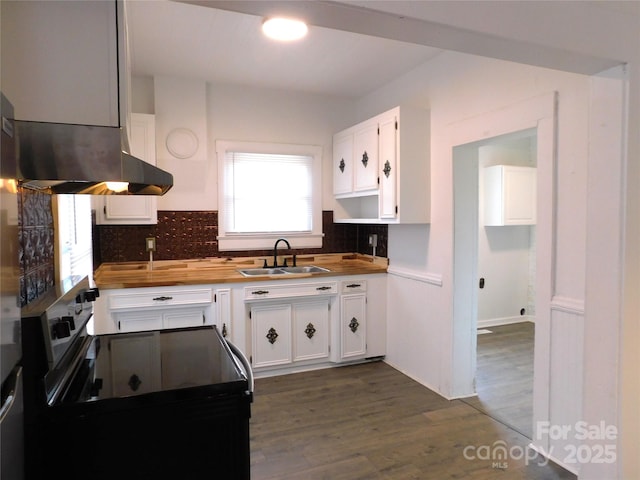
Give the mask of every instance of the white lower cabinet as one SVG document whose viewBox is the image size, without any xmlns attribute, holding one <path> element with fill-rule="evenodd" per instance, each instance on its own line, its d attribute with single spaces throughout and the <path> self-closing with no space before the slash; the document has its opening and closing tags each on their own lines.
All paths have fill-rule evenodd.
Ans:
<svg viewBox="0 0 640 480">
<path fill-rule="evenodd" d="M 329 298 L 293 301 L 282 303 L 256 303 L 251 306 L 250 314 L 252 331 L 252 360 L 254 368 L 270 367 L 314 360 L 326 360 L 329 355 Z"/>
<path fill-rule="evenodd" d="M 251 353 L 252 365 L 256 372 L 271 375 L 279 372 L 286 373 L 385 356 L 386 350 L 386 274 L 346 277 L 330 278 L 323 282 L 301 280 L 295 283 L 259 283 L 245 287 L 237 293 L 243 293 L 244 305 L 247 319 L 246 344 Z"/>
<path fill-rule="evenodd" d="M 111 358 L 111 378 L 105 380 L 110 382 L 114 397 L 145 393 L 158 390 L 161 384 L 161 359 L 158 332 L 147 332 L 136 335 L 128 335 L 124 337 L 116 337 L 110 338 L 108 347 L 112 353 Z"/>
<path fill-rule="evenodd" d="M 252 362 L 254 368 L 268 367 L 280 365 L 290 364 L 292 360 L 291 329 L 291 304 L 257 304 L 251 306 L 252 333 Z"/>
<path fill-rule="evenodd" d="M 316 301 L 293 304 L 292 306 L 294 361 L 301 361 L 323 359 L 329 358 L 329 299 L 323 299 Z"/>
<path fill-rule="evenodd" d="M 366 355 L 366 293 L 358 293 L 360 294 L 344 295 L 341 298 L 341 359 L 345 360 Z"/>
<path fill-rule="evenodd" d="M 132 288 L 125 289 L 102 290 L 94 306 L 94 329 L 96 334 L 102 334 L 159 330 L 163 329 L 191 327 L 216 324 L 216 308 L 214 308 L 214 289 L 210 286 L 190 286 L 186 287 Z"/>
</svg>

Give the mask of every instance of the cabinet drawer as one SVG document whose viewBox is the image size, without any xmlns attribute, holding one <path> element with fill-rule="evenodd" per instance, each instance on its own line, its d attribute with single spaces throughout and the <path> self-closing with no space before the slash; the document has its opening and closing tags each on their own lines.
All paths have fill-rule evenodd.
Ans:
<svg viewBox="0 0 640 480">
<path fill-rule="evenodd" d="M 336 295 L 338 291 L 337 288 L 337 282 L 320 282 L 316 283 L 280 284 L 259 284 L 245 288 L 245 301 L 261 300 L 279 298 L 286 298 L 310 296 L 331 295 Z"/>
<path fill-rule="evenodd" d="M 341 293 L 344 294 L 366 292 L 367 289 L 366 280 L 350 280 L 341 282 Z"/>
<path fill-rule="evenodd" d="M 115 310 L 156 307 L 179 306 L 185 305 L 206 304 L 212 302 L 212 289 L 191 289 L 189 290 L 173 290 L 150 291 L 135 293 L 114 294 L 109 297 L 109 310 Z"/>
</svg>

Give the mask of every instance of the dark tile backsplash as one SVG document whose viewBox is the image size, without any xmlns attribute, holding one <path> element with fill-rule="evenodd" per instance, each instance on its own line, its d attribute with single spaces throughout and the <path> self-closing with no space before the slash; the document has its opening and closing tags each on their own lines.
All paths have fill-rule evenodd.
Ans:
<svg viewBox="0 0 640 480">
<path fill-rule="evenodd" d="M 225 256 L 261 256 L 270 254 L 272 250 L 263 250 L 222 253 L 218 251 L 217 237 L 218 229 L 218 211 L 158 211 L 158 225 L 129 226 L 94 225 L 93 233 L 94 251 L 94 269 L 104 262 L 146 261 L 149 255 L 145 250 L 145 237 L 155 237 L 157 246 L 153 259 L 160 260 L 199 258 Z M 24 306 L 55 285 L 54 230 L 52 207 L 52 196 L 27 189 L 18 189 L 18 226 L 20 274 L 20 303 Z M 333 223 L 333 211 L 323 211 L 323 231 L 325 235 L 322 248 L 297 250 L 297 254 L 312 254 L 353 252 L 372 254 L 372 248 L 368 246 L 368 236 L 375 232 L 378 236 L 377 256 L 387 257 L 388 226 L 384 225 L 342 224 Z"/>
<path fill-rule="evenodd" d="M 149 255 L 145 250 L 145 237 L 156 237 L 155 260 L 183 259 L 228 256 L 256 256 L 269 255 L 270 250 L 227 252 L 219 252 L 217 240 L 218 228 L 218 211 L 158 211 L 158 225 L 133 226 L 121 225 L 96 225 L 94 232 L 94 268 L 103 262 L 146 261 Z M 377 256 L 386 257 L 388 230 L 387 225 L 358 225 L 333 223 L 333 211 L 323 211 L 323 231 L 325 235 L 322 249 L 313 249 L 297 250 L 297 254 L 309 254 L 354 252 L 372 254 L 372 249 L 368 245 L 368 236 L 372 233 L 378 234 Z"/>
<path fill-rule="evenodd" d="M 54 286 L 55 278 L 54 245 L 54 231 L 51 195 L 20 188 L 18 192 L 18 225 L 20 276 L 20 305 L 24 306 L 34 300 L 43 293 Z"/>
</svg>

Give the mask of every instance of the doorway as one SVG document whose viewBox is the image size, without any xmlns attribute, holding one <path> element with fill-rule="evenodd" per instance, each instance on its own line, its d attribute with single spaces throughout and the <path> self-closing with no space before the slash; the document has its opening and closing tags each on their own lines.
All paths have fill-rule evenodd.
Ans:
<svg viewBox="0 0 640 480">
<path fill-rule="evenodd" d="M 554 209 L 555 201 L 555 95 L 549 95 L 452 125 L 451 151 L 454 192 L 453 325 L 452 396 L 472 403 L 481 401 L 479 394 L 479 349 L 488 337 L 478 336 L 478 327 L 496 332 L 516 327 L 521 320 L 535 320 L 535 327 L 527 333 L 533 354 L 528 363 L 527 386 L 520 395 L 526 399 L 526 420 L 519 419 L 515 428 L 530 437 L 535 421 L 548 419 L 548 372 L 550 335 L 549 322 L 549 303 L 553 286 L 549 280 L 553 262 L 552 248 L 555 225 Z M 506 162 L 502 153 L 524 145 L 528 152 L 514 163 L 536 167 L 536 209 L 537 223 L 534 229 L 522 226 L 486 226 L 480 209 L 481 175 L 489 164 L 488 153 L 493 165 Z M 526 280 L 524 297 L 514 294 L 508 275 L 499 271 L 495 255 L 483 264 L 479 257 L 480 250 L 489 248 L 513 261 L 512 248 L 507 241 L 511 237 L 519 237 L 521 246 L 520 256 L 527 258 L 528 264 L 521 269 Z M 481 303 L 481 294 L 489 292 L 489 286 L 497 286 L 489 307 Z M 484 404 L 483 409 L 502 423 L 515 424 L 498 411 L 492 411 Z M 508 382 L 507 373 L 521 373 L 511 364 L 500 375 Z M 495 313 L 496 298 L 500 301 L 509 313 Z M 484 278 L 484 289 L 480 288 L 480 278 Z M 513 345 L 516 352 L 524 348 Z"/>
<path fill-rule="evenodd" d="M 475 312 L 476 336 L 476 368 L 474 382 L 476 396 L 467 398 L 468 403 L 528 437 L 532 438 L 533 400 L 533 371 L 535 327 L 535 188 L 537 177 L 536 129 L 529 129 L 454 148 L 457 216 L 467 225 L 456 225 L 460 229 L 464 229 L 468 251 L 467 262 L 476 262 L 475 287 L 477 305 L 470 311 Z M 476 240 L 470 239 L 475 232 Z"/>
</svg>

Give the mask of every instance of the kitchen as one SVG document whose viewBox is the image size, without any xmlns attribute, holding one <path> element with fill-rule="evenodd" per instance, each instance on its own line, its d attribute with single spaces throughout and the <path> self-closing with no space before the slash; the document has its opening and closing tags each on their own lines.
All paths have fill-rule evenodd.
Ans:
<svg viewBox="0 0 640 480">
<path fill-rule="evenodd" d="M 559 421 L 578 404 L 585 418 L 608 411 L 606 420 L 613 424 L 634 423 L 633 409 L 624 403 L 619 411 L 614 400 L 606 400 L 597 392 L 616 391 L 618 387 L 604 387 L 599 377 L 616 368 L 600 359 L 617 358 L 617 347 L 600 354 L 598 361 L 587 354 L 611 336 L 595 333 L 609 324 L 611 309 L 597 315 L 607 304 L 618 312 L 621 305 L 607 303 L 608 295 L 615 297 L 617 276 L 623 265 L 614 250 L 597 248 L 604 233 L 600 225 L 609 224 L 611 208 L 602 213 L 597 203 L 618 199 L 614 186 L 598 189 L 592 183 L 616 174 L 608 169 L 600 176 L 595 154 L 586 150 L 589 77 L 529 66 L 458 53 L 447 52 L 358 100 L 334 99 L 270 89 L 223 85 L 213 86 L 193 79 L 165 78 L 154 79 L 152 88 L 148 78 L 134 78 L 133 102 L 139 102 L 137 111 L 149 113 L 151 91 L 155 102 L 166 102 L 165 108 L 176 112 L 176 104 L 196 103 L 198 110 L 189 112 L 189 117 L 205 117 L 210 134 L 206 138 L 209 158 L 213 158 L 213 139 L 237 137 L 244 129 L 272 141 L 321 143 L 329 153 L 332 134 L 410 99 L 431 110 L 431 212 L 430 225 L 389 225 L 388 256 L 392 268 L 388 280 L 388 310 L 405 323 L 388 330 L 387 362 L 448 398 L 465 394 L 465 387 L 458 391 L 452 362 L 448 356 L 457 343 L 451 328 L 452 240 L 450 150 L 457 140 L 449 139 L 455 123 L 557 90 L 559 94 L 558 195 L 554 279 L 556 302 L 552 311 L 561 318 L 568 318 L 565 328 L 585 324 L 584 359 L 573 349 L 577 357 L 570 360 L 584 365 L 585 384 L 570 393 L 563 390 L 562 377 L 551 379 L 541 392 L 551 403 L 551 412 L 540 412 L 561 423 L 574 420 Z M 180 171 L 189 180 L 198 180 L 202 190 L 183 191 L 175 187 L 174 197 L 159 197 L 158 208 L 163 211 L 214 210 L 216 205 L 215 171 L 213 167 L 204 175 Z M 335 209 L 330 181 L 323 181 L 323 211 Z M 162 126 L 162 111 L 154 104 L 158 135 L 169 132 L 175 125 Z M 515 31 L 518 11 L 505 7 L 495 19 L 512 18 Z M 554 343 L 553 360 L 561 363 L 567 345 Z M 633 372 L 622 372 L 623 388 L 634 390 Z M 205 90 L 206 108 L 191 96 Z M 472 16 L 456 10 L 454 17 L 473 23 Z M 632 235 L 635 216 L 628 214 L 628 235 Z M 634 328 L 632 319 L 624 316 L 624 329 Z M 331 179 L 328 161 L 322 177 Z M 554 13 L 569 15 L 568 5 Z M 629 445 L 623 436 L 619 454 Z M 625 59 L 634 62 L 637 58 L 632 51 Z M 159 150 L 158 159 L 160 168 L 165 160 Z M 630 144 L 629 159 L 638 147 Z M 632 342 L 633 334 L 625 333 L 624 340 Z M 630 415 L 627 421 L 618 420 L 618 415 Z M 588 177 L 584 158 L 590 159 Z M 632 355 L 632 351 L 623 346 L 622 353 Z M 562 398 L 571 398 L 570 405 L 564 405 Z M 604 245 L 617 245 L 616 237 Z M 631 30 L 620 27 L 619 36 Z M 631 95 L 638 95 L 632 81 Z M 633 462 L 632 456 L 624 455 L 625 461 Z M 592 271 L 601 272 L 598 276 L 585 274 Z M 467 3 L 452 8 L 470 8 Z M 628 21 L 615 17 L 622 26 Z M 619 230 L 607 229 L 613 236 Z M 634 429 L 624 435 L 636 435 Z M 460 142 L 475 141 L 465 137 Z M 608 272 L 610 279 L 601 277 Z"/>
</svg>

